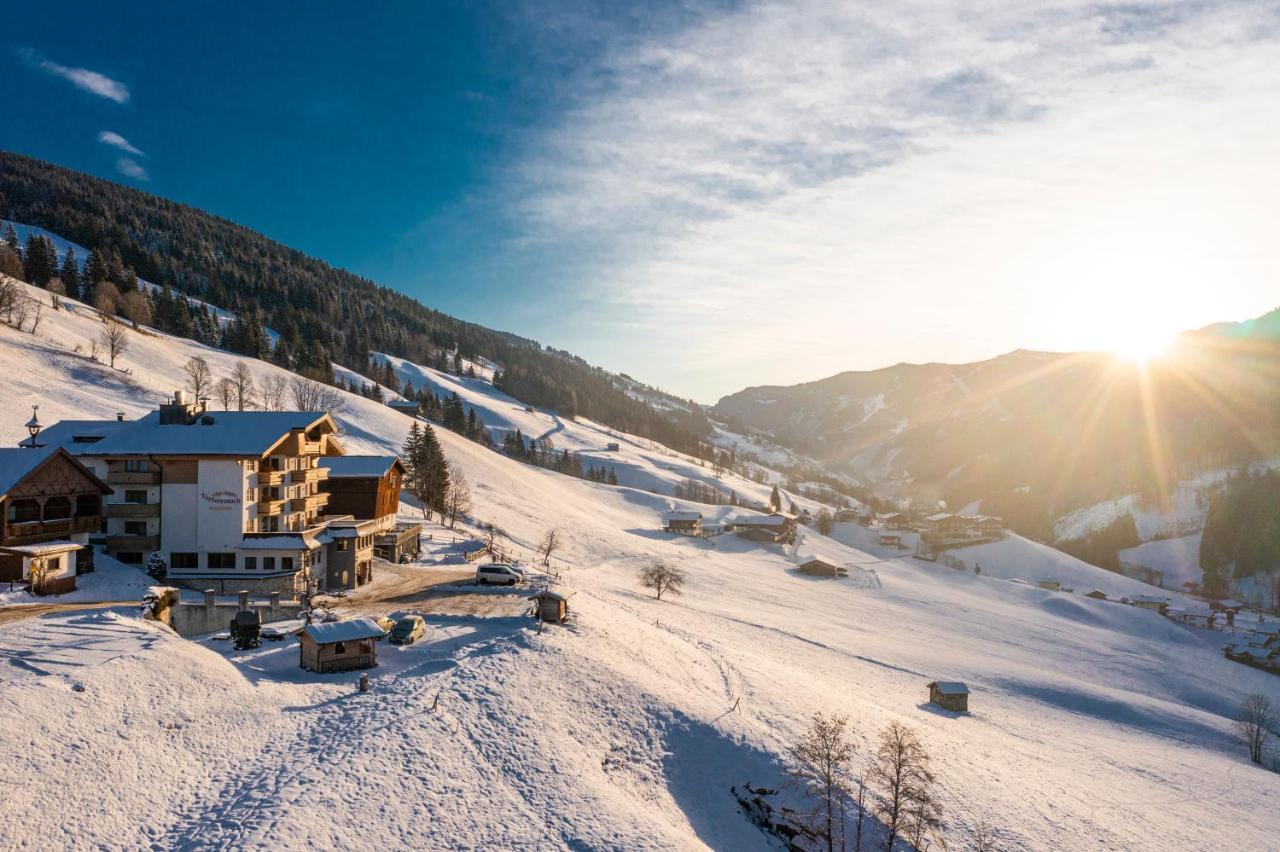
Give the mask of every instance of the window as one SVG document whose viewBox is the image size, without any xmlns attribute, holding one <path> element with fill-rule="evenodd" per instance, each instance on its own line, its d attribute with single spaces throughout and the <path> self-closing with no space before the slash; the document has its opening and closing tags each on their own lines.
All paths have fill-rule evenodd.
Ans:
<svg viewBox="0 0 1280 852">
<path fill-rule="evenodd" d="M 43 512 L 43 517 L 45 521 L 67 519 L 71 517 L 71 502 L 69 498 L 62 496 L 56 496 L 46 500 Z"/>
<path fill-rule="evenodd" d="M 132 459 L 124 461 L 124 470 L 130 472 L 150 472 L 150 463 L 145 460 L 133 460 Z"/>
<path fill-rule="evenodd" d="M 125 521 L 124 528 L 125 535 L 136 536 L 143 536 L 147 535 L 147 523 L 144 521 Z"/>
<path fill-rule="evenodd" d="M 125 491 L 125 502 L 133 504 L 146 504 L 148 501 L 148 492 L 144 489 L 129 489 Z"/>
<path fill-rule="evenodd" d="M 77 517 L 87 517 L 101 514 L 101 503 L 100 496 L 96 494 L 77 495 L 75 512 Z"/>
<path fill-rule="evenodd" d="M 170 568 L 174 570 L 194 570 L 198 569 L 198 554 L 190 552 L 172 552 L 170 555 Z"/>
<path fill-rule="evenodd" d="M 275 570 L 275 557 L 268 556 L 262 558 L 263 570 L 269 572 Z"/>
<path fill-rule="evenodd" d="M 344 552 L 348 550 L 349 541 L 346 539 L 340 539 L 336 541 L 337 547 L 337 551 Z"/>
<path fill-rule="evenodd" d="M 334 653 L 340 655 L 346 653 L 345 642 L 336 642 L 334 648 Z"/>
<path fill-rule="evenodd" d="M 251 473 L 256 471 L 258 466 L 256 460 L 250 460 L 245 463 L 246 471 Z"/>
<path fill-rule="evenodd" d="M 40 518 L 40 507 L 36 500 L 30 499 L 14 500 L 9 507 L 9 523 L 18 523 L 38 522 Z"/>
<path fill-rule="evenodd" d="M 257 568 L 257 557 L 247 556 L 244 559 L 244 569 L 248 571 L 255 571 Z"/>
<path fill-rule="evenodd" d="M 207 566 L 209 570 L 232 570 L 235 566 L 235 555 L 232 553 L 209 553 L 207 556 Z"/>
<path fill-rule="evenodd" d="M 281 569 L 284 571 L 293 571 L 293 557 L 281 557 Z"/>
</svg>

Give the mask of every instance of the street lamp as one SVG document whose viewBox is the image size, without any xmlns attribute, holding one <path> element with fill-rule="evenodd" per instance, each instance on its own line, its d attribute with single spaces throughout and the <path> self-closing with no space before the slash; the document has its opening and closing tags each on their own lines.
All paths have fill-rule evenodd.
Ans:
<svg viewBox="0 0 1280 852">
<path fill-rule="evenodd" d="M 31 418 L 25 425 L 30 437 L 25 445 L 30 448 L 36 448 L 40 446 L 37 442 L 37 437 L 42 427 L 38 419 L 38 405 L 33 405 L 33 413 Z"/>
</svg>

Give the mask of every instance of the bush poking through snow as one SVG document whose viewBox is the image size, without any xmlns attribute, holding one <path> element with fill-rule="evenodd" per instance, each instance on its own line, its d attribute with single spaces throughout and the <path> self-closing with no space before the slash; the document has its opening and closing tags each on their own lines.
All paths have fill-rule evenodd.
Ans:
<svg viewBox="0 0 1280 852">
<path fill-rule="evenodd" d="M 686 578 L 684 572 L 659 561 L 654 563 L 643 570 L 640 579 L 642 587 L 654 590 L 657 601 L 661 600 L 664 593 L 679 595 L 682 591 L 682 586 Z"/>
<path fill-rule="evenodd" d="M 1248 748 L 1251 761 L 1261 766 L 1267 741 L 1280 725 L 1280 719 L 1269 698 L 1259 693 L 1251 695 L 1243 702 L 1237 724 L 1238 732 Z"/>
<path fill-rule="evenodd" d="M 847 735 L 848 718 L 840 715 L 825 716 L 816 712 L 810 726 L 792 750 L 792 767 L 788 773 L 814 806 L 806 815 L 808 827 L 830 852 L 837 848 L 846 849 L 846 818 L 854 788 L 851 764 L 856 748 Z M 859 811 L 856 815 L 860 830 L 861 816 Z"/>
</svg>

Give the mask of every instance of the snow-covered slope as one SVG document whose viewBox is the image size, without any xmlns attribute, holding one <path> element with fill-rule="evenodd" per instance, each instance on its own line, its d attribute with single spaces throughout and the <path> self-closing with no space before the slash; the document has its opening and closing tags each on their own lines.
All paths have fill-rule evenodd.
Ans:
<svg viewBox="0 0 1280 852">
<path fill-rule="evenodd" d="M 619 431 L 584 418 L 565 418 L 553 412 L 535 408 L 500 391 L 483 377 L 471 378 L 443 372 L 396 357 L 374 352 L 374 361 L 391 364 L 402 385 L 407 381 L 417 390 L 427 389 L 445 397 L 457 392 L 466 408 L 474 408 L 499 444 L 504 434 L 518 430 L 528 439 L 550 441 L 557 451 L 567 450 L 581 458 L 584 467 L 613 469 L 620 484 L 660 494 L 671 494 L 676 484 L 688 478 L 715 488 L 724 494 L 735 493 L 744 504 L 767 503 L 772 486 L 754 482 L 732 472 L 718 473 L 702 460 L 672 450 L 651 440 Z M 817 512 L 822 505 L 806 498 L 793 496 L 797 507 Z M 618 444 L 618 450 L 608 450 L 609 444 Z M 775 472 L 770 481 L 782 479 Z"/>
<path fill-rule="evenodd" d="M 431 642 L 407 648 L 381 648 L 370 694 L 354 691 L 355 674 L 314 677 L 298 670 L 291 642 L 240 655 L 218 642 L 187 642 L 121 613 L 64 613 L 0 627 L 0 703 L 8 709 L 0 734 L 0 775 L 15 795 L 0 800 L 0 836 L 20 847 L 235 848 L 466 848 L 769 849 L 771 844 L 737 811 L 730 784 L 781 785 L 785 756 L 815 711 L 847 713 L 864 764 L 881 727 L 895 720 L 917 727 L 935 759 L 950 848 L 971 848 L 977 824 L 991 825 L 1006 849 L 1258 849 L 1274 835 L 1276 776 L 1248 764 L 1233 738 L 1231 717 L 1245 694 L 1263 692 L 1280 701 L 1276 677 L 1222 659 L 1217 636 L 1179 627 L 1150 612 L 998 580 L 997 555 L 984 556 L 982 576 L 891 556 L 854 537 L 851 546 L 804 532 L 804 542 L 841 561 L 877 571 L 881 587 L 799 576 L 789 554 L 734 538 L 674 539 L 656 531 L 669 498 L 638 488 L 603 486 L 523 465 L 444 430 L 437 430 L 448 458 L 474 485 L 477 520 L 494 522 L 524 551 L 551 525 L 565 533 L 555 566 L 574 595 L 571 626 L 537 631 L 523 617 L 436 616 Z M 132 333 L 126 378 L 71 352 L 97 330 L 93 312 L 75 307 L 49 317 L 36 337 L 0 327 L 1 440 L 17 441 L 30 403 L 40 403 L 42 419 L 137 415 L 182 381 L 181 363 L 199 352 L 223 375 L 238 358 L 184 341 Z M 405 415 L 351 395 L 339 421 L 352 451 L 394 451 L 410 425 Z M 688 574 L 684 596 L 655 601 L 637 585 L 637 571 L 659 558 Z M 926 705 L 926 683 L 937 677 L 968 681 L 972 713 L 957 717 Z M 1037 579 L 1055 552 L 1011 540 L 1019 577 Z M 607 433 L 564 423 L 562 446 L 589 446 Z M 639 445 L 621 457 L 660 468 L 671 456 Z M 493 412 L 526 422 L 483 388 L 464 388 Z M 277 368 L 254 362 L 260 377 Z"/>
</svg>

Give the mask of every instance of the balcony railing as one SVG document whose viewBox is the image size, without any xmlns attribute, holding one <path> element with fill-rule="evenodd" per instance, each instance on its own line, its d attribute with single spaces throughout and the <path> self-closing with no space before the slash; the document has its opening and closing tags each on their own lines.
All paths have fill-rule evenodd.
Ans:
<svg viewBox="0 0 1280 852">
<path fill-rule="evenodd" d="M 260 470 L 257 474 L 257 482 L 258 486 L 277 486 L 283 484 L 285 479 L 286 471 L 280 470 Z"/>
<path fill-rule="evenodd" d="M 58 520 L 9 523 L 7 530 L 8 534 L 4 540 L 9 546 L 35 543 L 57 537 L 65 537 L 72 534 L 97 532 L 101 527 L 101 516 L 93 515 Z"/>
<path fill-rule="evenodd" d="M 123 551 L 146 551 L 158 549 L 159 541 L 158 535 L 108 535 L 106 539 L 106 548 L 110 551 L 118 552 Z"/>
<path fill-rule="evenodd" d="M 112 484 L 128 485 L 135 484 L 159 484 L 161 480 L 160 471 L 132 471 L 117 469 L 109 469 L 107 475 L 107 483 Z"/>
<path fill-rule="evenodd" d="M 160 503 L 106 503 L 105 507 L 107 518 L 151 518 L 158 517 L 160 513 Z"/>
</svg>

